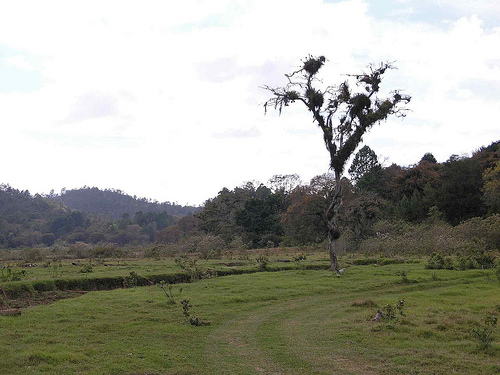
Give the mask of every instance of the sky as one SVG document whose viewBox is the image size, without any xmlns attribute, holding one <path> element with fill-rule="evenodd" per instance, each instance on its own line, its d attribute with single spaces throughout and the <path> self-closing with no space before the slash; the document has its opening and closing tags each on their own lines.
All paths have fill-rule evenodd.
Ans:
<svg viewBox="0 0 500 375">
<path fill-rule="evenodd" d="M 286 108 L 281 116 L 271 110 L 265 116 L 263 106 L 270 94 L 261 87 L 286 85 L 285 73 L 295 71 L 307 54 L 327 56 L 321 76 L 324 83 L 335 85 L 345 80 L 346 74 L 361 73 L 369 64 L 390 61 L 398 68 L 387 73 L 381 86 L 388 91 L 398 89 L 412 97 L 406 119 L 392 118 L 374 127 L 363 139 L 387 165 L 394 163 L 405 166 L 416 163 L 429 151 L 442 163 L 453 154 L 464 155 L 500 139 L 500 2 L 496 0 L 388 0 L 307 1 L 285 0 L 81 1 L 0 1 L 0 139 L 1 143 L 0 182 L 34 194 L 86 186 L 119 189 L 131 195 L 198 206 L 226 187 L 231 189 L 253 179 L 265 183 L 275 174 L 299 174 L 303 182 L 328 171 L 329 158 L 318 127 L 300 102 Z"/>
</svg>

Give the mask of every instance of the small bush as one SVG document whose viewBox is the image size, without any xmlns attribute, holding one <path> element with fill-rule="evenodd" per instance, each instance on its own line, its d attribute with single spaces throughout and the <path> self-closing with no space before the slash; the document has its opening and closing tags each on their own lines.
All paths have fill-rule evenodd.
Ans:
<svg viewBox="0 0 500 375">
<path fill-rule="evenodd" d="M 173 295 L 173 289 L 172 285 L 167 283 L 165 280 L 161 280 L 157 285 L 163 291 L 167 298 L 169 304 L 174 304 L 176 303 L 175 299 Z M 179 294 L 182 293 L 182 288 L 183 287 L 179 288 Z"/>
<path fill-rule="evenodd" d="M 184 255 L 179 258 L 175 258 L 175 262 L 180 268 L 184 270 L 188 273 L 190 277 L 190 281 L 195 281 L 203 278 L 205 271 L 198 263 L 198 258 L 190 258 Z"/>
<path fill-rule="evenodd" d="M 131 271 L 129 275 L 130 276 L 125 277 L 123 283 L 124 287 L 127 288 L 133 288 L 137 286 L 138 284 L 139 276 L 135 271 Z"/>
<path fill-rule="evenodd" d="M 307 259 L 305 254 L 300 254 L 295 256 L 294 255 L 293 260 L 296 262 L 305 261 Z"/>
<path fill-rule="evenodd" d="M 23 260 L 27 263 L 33 263 L 43 261 L 44 257 L 40 249 L 32 248 L 23 251 Z"/>
<path fill-rule="evenodd" d="M 32 282 L 33 289 L 37 291 L 38 292 L 52 291 L 57 290 L 56 284 L 55 284 L 54 280 L 38 280 Z"/>
<path fill-rule="evenodd" d="M 471 336 L 478 341 L 478 350 L 486 350 L 491 344 L 494 339 L 492 335 L 497 324 L 498 320 L 497 316 L 489 315 L 485 318 L 484 325 L 478 328 L 470 330 Z"/>
<path fill-rule="evenodd" d="M 92 253 L 93 250 L 91 245 L 88 244 L 83 242 L 77 242 L 71 246 L 69 250 L 70 255 L 74 257 L 79 259 L 83 259 L 89 257 Z"/>
<path fill-rule="evenodd" d="M 432 253 L 426 265 L 425 266 L 426 269 L 449 269 L 449 270 L 453 269 L 453 263 L 450 257 L 444 257 L 442 254 L 438 253 Z"/>
<path fill-rule="evenodd" d="M 404 303 L 405 303 L 404 299 L 399 299 L 395 305 L 389 304 L 385 305 L 385 319 L 389 322 L 387 323 L 391 324 L 398 319 L 398 316 L 406 316 L 406 315 L 403 309 L 404 307 Z"/>
<path fill-rule="evenodd" d="M 205 326 L 210 325 L 210 322 L 201 319 L 195 316 L 191 315 L 190 310 L 192 306 L 189 299 L 183 299 L 181 302 L 182 307 L 183 311 L 183 315 L 187 318 L 186 319 L 191 325 L 196 326 Z"/>
<path fill-rule="evenodd" d="M 0 282 L 17 281 L 19 281 L 26 277 L 27 274 L 25 270 L 21 270 L 17 271 L 18 270 L 12 270 L 11 268 L 7 268 L 4 273 L 4 268 L 0 269 Z"/>
<path fill-rule="evenodd" d="M 226 248 L 226 244 L 224 240 L 219 236 L 205 235 L 197 245 L 197 249 L 202 259 L 220 259 L 222 252 L 222 250 Z"/>
<path fill-rule="evenodd" d="M 397 321 L 399 316 L 407 316 L 403 310 L 405 301 L 403 299 L 399 299 L 395 305 L 389 304 L 385 305 L 384 310 L 386 311 L 378 310 L 375 316 L 370 320 L 373 322 L 386 321 L 388 324 L 388 326 L 392 326 L 393 323 Z"/>
<path fill-rule="evenodd" d="M 86 264 L 81 268 L 79 272 L 88 274 L 89 273 L 93 273 L 93 267 L 91 263 L 87 263 L 89 264 Z"/>
<path fill-rule="evenodd" d="M 403 270 L 402 270 L 398 272 L 397 271 L 396 275 L 401 276 L 403 284 L 404 283 L 408 283 L 411 281 L 408 278 L 407 272 Z"/>
<path fill-rule="evenodd" d="M 9 282 L 2 285 L 2 289 L 6 296 L 10 299 L 14 299 L 19 298 L 26 295 L 32 295 L 36 293 L 35 289 L 33 287 L 32 283 L 28 282 Z"/>
<path fill-rule="evenodd" d="M 268 264 L 268 258 L 264 255 L 260 254 L 256 259 L 256 260 L 259 270 L 263 271 L 267 270 Z"/>
</svg>

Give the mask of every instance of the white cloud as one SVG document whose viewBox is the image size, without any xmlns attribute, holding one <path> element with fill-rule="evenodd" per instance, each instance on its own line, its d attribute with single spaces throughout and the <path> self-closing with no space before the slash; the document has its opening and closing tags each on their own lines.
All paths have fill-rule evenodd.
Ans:
<svg viewBox="0 0 500 375">
<path fill-rule="evenodd" d="M 498 138 L 497 125 L 491 120 L 500 117 L 500 110 L 495 101 L 499 94 L 500 70 L 500 28 L 485 28 L 483 21 L 463 4 L 462 11 L 471 13 L 448 23 L 446 29 L 421 17 L 415 23 L 404 18 L 380 19 L 369 14 L 372 2 L 358 0 L 329 3 L 318 0 L 302 1 L 192 1 L 177 2 L 149 1 L 144 2 L 120 1 L 75 3 L 62 1 L 34 2 L 24 1 L 3 3 L 0 15 L 0 45 L 17 52 L 5 61 L 10 65 L 36 73 L 43 78 L 43 86 L 37 91 L 0 93 L 0 129 L 6 142 L 4 153 L 18 156 L 1 170 L 4 182 L 33 192 L 86 185 L 120 188 L 130 193 L 162 200 L 199 203 L 216 194 L 224 186 L 231 188 L 245 180 L 265 180 L 277 173 L 299 173 L 304 181 L 327 170 L 328 162 L 320 131 L 304 108 L 292 105 L 280 117 L 271 112 L 266 116 L 261 106 L 270 94 L 258 86 L 286 84 L 284 74 L 293 71 L 308 53 L 325 55 L 329 60 L 323 71 L 324 83 L 339 83 L 344 73 L 357 73 L 369 63 L 385 60 L 395 61 L 398 69 L 389 73 L 383 85 L 389 88 L 403 88 L 412 95 L 411 112 L 405 121 L 391 120 L 375 128 L 364 140 L 376 151 L 401 164 L 415 163 L 426 152 L 432 152 L 442 161 L 453 153 L 467 152 Z M 443 2 L 442 7 L 457 7 Z"/>
</svg>

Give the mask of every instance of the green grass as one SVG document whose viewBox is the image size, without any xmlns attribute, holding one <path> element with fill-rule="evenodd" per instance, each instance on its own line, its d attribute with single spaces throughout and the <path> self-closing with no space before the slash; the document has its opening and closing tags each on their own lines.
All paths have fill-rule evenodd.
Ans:
<svg viewBox="0 0 500 375">
<path fill-rule="evenodd" d="M 267 374 L 433 374 L 465 373 L 469 374 L 500 373 L 500 345 L 496 340 L 487 351 L 480 351 L 468 332 L 482 322 L 487 313 L 500 314 L 500 284 L 490 270 L 451 271 L 445 270 L 425 270 L 423 263 L 377 266 L 351 266 L 342 278 L 338 278 L 328 271 L 301 270 L 257 273 L 203 280 L 193 283 L 174 286 L 175 305 L 170 305 L 160 288 L 154 286 L 87 293 L 83 296 L 25 310 L 18 317 L 0 317 L 0 374 L 69 374 L 78 373 L 101 374 Z M 370 322 L 377 309 L 394 302 L 404 297 L 406 315 L 390 328 L 385 322 Z M 188 297 L 193 305 L 191 313 L 211 322 L 211 326 L 195 327 L 186 322 L 179 301 Z M 411 283 L 404 283 L 397 273 L 404 269 Z"/>
<path fill-rule="evenodd" d="M 0 267 L 7 267 L 16 271 L 25 270 L 26 276 L 21 280 L 26 281 L 99 277 L 127 276 L 133 271 L 142 276 L 158 274 L 168 274 L 181 271 L 181 269 L 175 262 L 173 258 L 159 259 L 160 260 L 131 258 L 129 259 L 111 259 L 111 258 L 103 261 L 91 260 L 93 273 L 81 273 L 82 267 L 88 264 L 89 260 L 84 259 L 72 260 L 63 260 L 60 267 L 53 267 L 53 263 L 45 267 L 43 262 L 37 263 L 37 267 L 27 268 L 20 267 L 16 262 L 10 261 L 0 262 Z M 224 270 L 238 268 L 248 268 L 257 266 L 255 260 L 256 256 L 255 254 L 242 259 L 222 259 L 198 260 L 198 263 L 205 268 L 211 268 L 217 270 Z M 293 255 L 270 255 L 269 260 L 271 265 L 280 266 L 289 264 L 293 264 Z M 308 254 L 308 259 L 305 263 L 324 263 L 328 262 L 328 258 L 324 253 Z M 280 262 L 277 260 L 286 260 L 291 261 L 288 263 Z"/>
</svg>

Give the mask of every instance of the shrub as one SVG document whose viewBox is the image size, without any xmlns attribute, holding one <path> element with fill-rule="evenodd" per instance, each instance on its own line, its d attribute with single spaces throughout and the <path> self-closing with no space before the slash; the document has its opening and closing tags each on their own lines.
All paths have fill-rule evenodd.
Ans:
<svg viewBox="0 0 500 375">
<path fill-rule="evenodd" d="M 199 252 L 202 259 L 210 259 L 208 258 L 216 259 L 220 258 L 222 251 L 226 246 L 225 242 L 220 236 L 205 235 L 197 245 L 197 251 Z"/>
<path fill-rule="evenodd" d="M 159 246 L 156 246 L 149 248 L 144 252 L 143 256 L 146 258 L 157 260 L 160 260 L 161 256 L 160 248 Z"/>
<path fill-rule="evenodd" d="M 38 292 L 52 291 L 57 290 L 57 288 L 54 280 L 39 280 L 31 282 L 33 289 L 37 291 Z"/>
<path fill-rule="evenodd" d="M 488 315 L 485 319 L 483 326 L 471 330 L 471 336 L 478 341 L 478 350 L 486 350 L 491 344 L 494 339 L 492 335 L 496 326 L 498 321 L 497 316 L 492 315 Z"/>
<path fill-rule="evenodd" d="M 411 281 L 408 278 L 407 272 L 403 270 L 396 272 L 396 275 L 401 276 L 402 280 L 402 283 L 408 283 Z"/>
<path fill-rule="evenodd" d="M 404 299 L 399 299 L 395 305 L 389 304 L 385 305 L 385 314 L 384 319 L 388 321 L 388 324 L 391 324 L 397 320 L 399 316 L 406 316 L 406 315 L 403 309 L 404 307 L 404 303 L 405 303 Z"/>
<path fill-rule="evenodd" d="M 198 264 L 198 258 L 190 258 L 187 256 L 183 256 L 175 259 L 175 263 L 182 269 L 188 272 L 190 277 L 190 281 L 195 281 L 201 279 L 204 273 L 204 269 Z"/>
<path fill-rule="evenodd" d="M 210 322 L 201 319 L 195 316 L 190 314 L 190 309 L 192 306 L 189 299 L 183 299 L 181 302 L 182 307 L 183 311 L 183 314 L 186 318 L 189 323 L 194 326 L 203 326 L 210 325 Z"/>
<path fill-rule="evenodd" d="M 259 269 L 260 270 L 262 271 L 267 270 L 268 264 L 268 258 L 264 255 L 260 254 L 256 259 L 257 264 Z"/>
<path fill-rule="evenodd" d="M 305 254 L 302 253 L 302 254 L 297 255 L 293 257 L 293 260 L 296 262 L 305 261 L 307 259 Z"/>
<path fill-rule="evenodd" d="M 36 293 L 31 282 L 9 282 L 2 285 L 2 289 L 5 294 L 8 298 L 13 299 L 19 298 L 26 295 L 32 295 Z"/>
<path fill-rule="evenodd" d="M 92 273 L 93 271 L 93 267 L 91 263 L 87 263 L 89 264 L 86 264 L 81 268 L 79 272 L 82 273 Z"/>
<path fill-rule="evenodd" d="M 69 250 L 70 254 L 74 256 L 76 258 L 81 259 L 89 257 L 92 253 L 92 246 L 87 244 L 83 242 L 77 242 L 71 246 Z"/>
<path fill-rule="evenodd" d="M 137 273 L 135 271 L 131 271 L 129 275 L 130 276 L 125 277 L 123 283 L 124 287 L 127 288 L 133 288 L 137 286 L 138 284 L 139 277 Z"/>
<path fill-rule="evenodd" d="M 124 257 L 126 253 L 124 249 L 119 247 L 114 244 L 106 244 L 104 245 L 98 246 L 93 249 L 90 253 L 94 258 L 111 258 L 109 257 L 119 258 Z"/>
<path fill-rule="evenodd" d="M 486 250 L 494 250 L 500 248 L 500 214 L 495 214 L 483 219 L 478 217 L 473 218 L 461 223 L 454 228 L 457 235 L 466 240 L 480 239 L 482 240 Z"/>
<path fill-rule="evenodd" d="M 0 269 L 0 282 L 15 281 L 19 281 L 26 277 L 26 275 L 27 275 L 25 270 L 12 270 L 11 268 L 7 268 L 4 273 L 4 268 Z"/>
<path fill-rule="evenodd" d="M 442 254 L 438 253 L 433 253 L 430 257 L 425 267 L 425 268 L 430 269 L 453 269 L 453 263 L 450 257 L 444 257 Z"/>
<path fill-rule="evenodd" d="M 161 280 L 157 285 L 163 291 L 167 298 L 169 304 L 176 304 L 175 299 L 173 295 L 173 289 L 172 285 L 167 283 L 165 280 Z M 179 293 L 182 293 L 182 288 L 183 287 L 179 288 Z"/>
<path fill-rule="evenodd" d="M 44 257 L 40 249 L 32 248 L 23 251 L 23 260 L 27 263 L 33 263 L 42 261 Z"/>
</svg>

